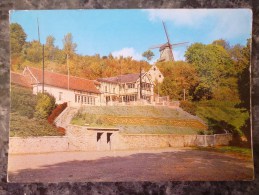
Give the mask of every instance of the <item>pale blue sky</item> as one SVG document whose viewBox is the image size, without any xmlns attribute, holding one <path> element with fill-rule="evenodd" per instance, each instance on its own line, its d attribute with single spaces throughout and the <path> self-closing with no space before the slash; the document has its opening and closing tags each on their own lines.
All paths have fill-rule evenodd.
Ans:
<svg viewBox="0 0 259 195">
<path fill-rule="evenodd" d="M 138 60 L 142 59 L 141 54 L 151 46 L 167 42 L 161 20 L 165 21 L 171 42 L 175 43 L 188 41 L 188 45 L 177 47 L 173 49 L 176 60 L 183 60 L 184 53 L 188 46 L 195 42 L 199 42 L 207 44 L 214 40 L 222 38 L 228 41 L 231 45 L 238 44 L 245 45 L 247 39 L 251 37 L 252 11 L 248 9 L 172 9 L 124 10 L 112 9 L 114 10 L 47 10 L 11 11 L 10 22 L 17 22 L 22 26 L 27 35 L 27 41 L 38 40 L 37 23 L 37 18 L 39 18 L 41 38 L 41 43 L 45 43 L 47 35 L 51 35 L 55 37 L 55 43 L 59 48 L 63 48 L 62 40 L 65 34 L 72 33 L 74 42 L 77 43 L 77 54 L 90 55 L 99 54 L 102 56 L 111 53 L 115 56 L 123 55 L 124 56 L 131 56 Z M 155 54 L 154 61 L 159 57 L 158 50 L 153 50 Z"/>
</svg>

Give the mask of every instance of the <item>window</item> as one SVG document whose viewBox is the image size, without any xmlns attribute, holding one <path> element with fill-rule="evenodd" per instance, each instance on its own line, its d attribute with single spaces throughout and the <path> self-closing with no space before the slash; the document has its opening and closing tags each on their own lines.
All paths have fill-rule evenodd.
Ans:
<svg viewBox="0 0 259 195">
<path fill-rule="evenodd" d="M 155 66 L 153 70 L 156 71 L 156 70 Z"/>
<path fill-rule="evenodd" d="M 161 75 L 159 75 L 159 78 L 161 78 Z"/>
<path fill-rule="evenodd" d="M 59 100 L 62 100 L 62 92 L 59 92 Z"/>
<path fill-rule="evenodd" d="M 127 84 L 128 88 L 134 88 L 134 84 L 130 83 L 131 84 Z"/>
<path fill-rule="evenodd" d="M 105 92 L 108 92 L 107 87 L 106 85 L 105 88 Z"/>
<path fill-rule="evenodd" d="M 113 88 L 113 93 L 115 93 L 115 88 Z"/>
</svg>

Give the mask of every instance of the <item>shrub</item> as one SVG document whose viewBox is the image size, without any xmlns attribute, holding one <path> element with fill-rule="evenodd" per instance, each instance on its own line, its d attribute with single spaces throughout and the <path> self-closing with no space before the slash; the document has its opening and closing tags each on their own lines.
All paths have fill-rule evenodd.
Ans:
<svg viewBox="0 0 259 195">
<path fill-rule="evenodd" d="M 55 107 L 55 100 L 54 96 L 51 95 L 47 93 L 38 93 L 37 98 L 37 103 L 35 109 L 35 117 L 39 119 L 47 119 L 47 118 Z"/>
<path fill-rule="evenodd" d="M 67 105 L 66 101 L 65 103 L 58 105 L 51 113 L 48 118 L 48 122 L 51 124 L 53 124 L 54 120 L 66 109 Z"/>
<path fill-rule="evenodd" d="M 180 107 L 185 111 L 193 115 L 196 115 L 196 109 L 197 109 L 196 105 L 189 101 L 185 100 L 186 101 L 180 101 Z"/>
<path fill-rule="evenodd" d="M 65 131 L 67 131 L 62 127 L 58 127 L 57 130 L 61 136 L 64 136 L 65 135 Z"/>
<path fill-rule="evenodd" d="M 31 89 L 28 89 L 26 88 L 13 85 L 11 87 L 11 111 L 12 113 L 16 112 L 20 114 L 21 116 L 25 116 L 29 118 L 33 118 L 35 110 L 35 108 L 37 100 L 36 95 L 33 95 Z"/>
<path fill-rule="evenodd" d="M 199 135 L 205 135 L 205 131 L 204 130 L 200 130 L 196 133 Z"/>
</svg>

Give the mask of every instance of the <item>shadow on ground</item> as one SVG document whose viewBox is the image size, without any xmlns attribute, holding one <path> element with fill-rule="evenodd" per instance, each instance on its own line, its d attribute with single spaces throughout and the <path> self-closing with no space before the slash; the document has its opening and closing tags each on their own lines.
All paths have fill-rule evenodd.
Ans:
<svg viewBox="0 0 259 195">
<path fill-rule="evenodd" d="M 253 177 L 253 165 L 252 160 L 209 151 L 191 150 L 185 150 L 181 151 L 177 151 L 157 153 L 140 153 L 122 157 L 105 157 L 95 160 L 70 161 L 56 164 L 43 166 L 38 169 L 24 169 L 16 173 L 10 172 L 8 176 L 10 182 L 63 182 L 68 181 L 81 182 L 92 181 L 90 182 L 101 181 L 113 182 L 118 181 L 215 181 L 238 180 L 251 180 Z"/>
</svg>

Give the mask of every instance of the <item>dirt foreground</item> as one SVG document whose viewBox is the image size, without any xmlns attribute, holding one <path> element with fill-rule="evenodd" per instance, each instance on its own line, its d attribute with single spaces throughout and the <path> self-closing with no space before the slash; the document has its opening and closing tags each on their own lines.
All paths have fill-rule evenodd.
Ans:
<svg viewBox="0 0 259 195">
<path fill-rule="evenodd" d="M 101 182 L 106 181 L 108 182 L 123 181 L 210 181 L 243 180 L 253 180 L 253 164 L 252 160 L 234 155 L 220 153 L 216 152 L 188 149 L 176 149 L 169 148 L 167 149 L 136 151 L 113 151 L 91 152 L 62 152 L 38 154 L 14 155 L 9 155 L 8 174 L 9 182 L 63 182 L 70 181 L 79 182 L 96 181 Z"/>
</svg>

